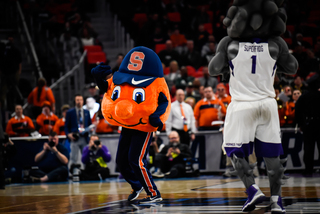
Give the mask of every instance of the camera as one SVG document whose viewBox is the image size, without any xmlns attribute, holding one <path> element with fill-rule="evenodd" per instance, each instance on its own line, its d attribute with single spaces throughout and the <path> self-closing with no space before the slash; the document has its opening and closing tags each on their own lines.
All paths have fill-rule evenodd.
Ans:
<svg viewBox="0 0 320 214">
<path fill-rule="evenodd" d="M 73 132 L 75 133 L 72 133 L 73 138 L 75 138 L 75 141 L 78 141 L 80 136 L 79 133 Z"/>
<path fill-rule="evenodd" d="M 51 148 L 55 146 L 55 142 L 51 141 L 49 141 L 48 144 Z"/>
<path fill-rule="evenodd" d="M 4 135 L 5 139 L 4 137 L 4 143 L 8 143 L 9 142 L 9 138 L 8 134 L 6 134 Z"/>
<path fill-rule="evenodd" d="M 100 140 L 95 140 L 94 143 L 95 145 L 99 146 L 101 144 Z"/>
<path fill-rule="evenodd" d="M 178 148 L 178 143 L 171 143 L 170 146 L 171 147 L 175 149 Z"/>
</svg>

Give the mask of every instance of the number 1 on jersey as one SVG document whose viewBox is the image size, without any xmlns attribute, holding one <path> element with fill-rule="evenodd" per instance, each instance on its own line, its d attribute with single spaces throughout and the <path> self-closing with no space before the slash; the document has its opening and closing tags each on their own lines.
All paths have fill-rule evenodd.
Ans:
<svg viewBox="0 0 320 214">
<path fill-rule="evenodd" d="M 251 73 L 254 74 L 255 74 L 256 70 L 256 56 L 254 55 L 250 58 L 252 58 L 252 69 Z"/>
</svg>

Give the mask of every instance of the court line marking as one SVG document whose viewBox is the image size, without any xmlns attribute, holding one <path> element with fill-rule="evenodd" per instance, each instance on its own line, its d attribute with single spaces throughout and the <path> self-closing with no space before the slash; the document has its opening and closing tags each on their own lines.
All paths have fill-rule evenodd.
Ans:
<svg viewBox="0 0 320 214">
<path fill-rule="evenodd" d="M 116 202 L 117 203 L 122 201 L 126 201 L 128 199 L 125 199 L 121 200 L 109 202 L 106 203 L 109 205 L 97 207 L 84 210 L 76 211 L 77 212 L 66 213 L 69 214 L 74 214 L 81 213 L 89 211 L 97 210 L 98 209 L 110 207 L 117 206 Z"/>
</svg>

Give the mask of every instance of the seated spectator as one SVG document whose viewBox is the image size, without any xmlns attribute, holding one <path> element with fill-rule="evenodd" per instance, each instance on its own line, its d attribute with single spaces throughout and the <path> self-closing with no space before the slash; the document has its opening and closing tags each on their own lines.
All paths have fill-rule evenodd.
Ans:
<svg viewBox="0 0 320 214">
<path fill-rule="evenodd" d="M 168 40 L 170 39 L 167 33 L 163 31 L 163 27 L 161 25 L 157 25 L 154 30 L 154 32 L 151 36 L 151 43 L 150 43 L 153 50 L 155 48 L 156 44 L 163 44 Z"/>
<path fill-rule="evenodd" d="M 278 96 L 280 100 L 282 100 L 283 103 L 285 103 L 291 98 L 292 94 L 292 88 L 288 85 L 287 85 L 283 87 L 282 90 Z"/>
<path fill-rule="evenodd" d="M 30 136 L 30 133 L 34 131 L 35 129 L 34 125 L 31 119 L 27 116 L 23 115 L 23 109 L 21 105 L 16 105 L 15 108 L 15 116 L 8 121 L 6 129 L 6 133 L 11 137 L 23 137 Z"/>
<path fill-rule="evenodd" d="M 295 46 L 298 45 L 302 46 L 307 49 L 310 48 L 311 48 L 311 44 L 306 41 L 303 40 L 304 37 L 301 33 L 297 33 L 296 36 L 295 40 L 293 45 Z"/>
<path fill-rule="evenodd" d="M 216 44 L 215 37 L 213 35 L 209 35 L 208 38 L 208 42 L 204 45 L 203 46 L 201 50 L 201 56 L 204 57 L 210 53 L 214 52 L 215 54 L 216 48 Z M 212 43 L 214 44 L 211 46 L 215 48 L 211 48 L 210 45 Z M 208 63 L 210 61 L 209 59 Z"/>
<path fill-rule="evenodd" d="M 190 76 L 188 76 L 188 71 L 186 67 L 184 66 L 182 66 L 180 70 L 180 73 L 181 77 L 175 79 L 174 83 L 176 87 L 176 89 L 181 89 L 185 90 L 186 87 L 188 82 L 192 82 L 194 79 L 194 77 Z"/>
<path fill-rule="evenodd" d="M 202 61 L 202 65 L 208 65 L 211 60 L 215 55 L 216 51 L 216 46 L 214 42 L 210 42 L 208 45 L 208 50 L 207 50 L 202 54 L 205 54 L 201 57 L 203 58 Z M 207 46 L 203 46 L 203 48 L 205 47 Z"/>
<path fill-rule="evenodd" d="M 164 146 L 162 139 L 155 134 L 155 132 L 153 132 L 153 135 L 151 143 L 150 142 L 149 155 L 148 153 L 149 158 L 146 160 L 148 160 L 148 164 L 147 167 L 149 170 L 153 167 L 155 167 L 154 163 L 155 159 L 155 157 Z"/>
<path fill-rule="evenodd" d="M 158 55 L 160 59 L 165 65 L 167 67 L 169 66 L 171 61 L 176 60 L 174 61 L 180 62 L 180 55 L 175 49 L 174 51 L 173 45 L 171 40 L 167 40 L 166 43 L 166 49 L 163 50 L 158 53 Z"/>
<path fill-rule="evenodd" d="M 195 80 L 187 83 L 187 84 L 185 95 L 186 99 L 187 98 L 191 97 L 196 100 L 194 101 L 197 102 L 201 99 L 200 93 L 199 95 L 199 90 L 197 89 L 196 90 L 193 83 L 195 82 L 196 84 L 196 81 L 194 81 L 199 79 L 193 79 Z M 197 85 L 195 86 L 197 87 Z"/>
<path fill-rule="evenodd" d="M 84 109 L 88 110 L 90 114 L 90 118 L 92 119 L 95 113 L 99 110 L 100 106 L 100 104 L 96 102 L 96 100 L 92 97 L 88 97 L 86 100 L 86 105 L 83 106 L 83 110 Z"/>
<path fill-rule="evenodd" d="M 185 102 L 191 106 L 192 108 L 193 110 L 196 103 L 194 98 L 192 97 L 187 97 L 185 100 Z"/>
<path fill-rule="evenodd" d="M 170 67 L 169 65 L 170 71 L 170 73 L 164 76 L 165 79 L 167 83 L 170 90 L 173 86 L 176 79 L 181 77 L 179 66 L 178 62 L 174 60 L 170 62 Z"/>
<path fill-rule="evenodd" d="M 302 93 L 306 92 L 307 88 L 307 86 L 305 82 L 301 80 L 303 79 L 301 77 L 297 75 L 298 76 L 295 76 L 293 83 L 292 81 L 290 85 L 293 90 L 298 90 Z"/>
<path fill-rule="evenodd" d="M 52 88 L 47 87 L 46 84 L 46 80 L 43 78 L 39 78 L 36 86 L 29 95 L 28 98 L 28 103 L 32 105 L 32 113 L 33 118 L 37 118 L 37 116 L 41 114 L 42 110 L 42 103 L 45 101 L 49 101 L 53 112 L 55 111 L 55 98 L 51 89 Z"/>
<path fill-rule="evenodd" d="M 199 80 L 202 86 L 207 87 L 209 86 L 213 88 L 215 93 L 215 91 L 216 87 L 218 83 L 218 82 L 217 78 L 209 75 L 208 66 L 204 66 L 202 67 L 203 77 L 200 77 Z"/>
<path fill-rule="evenodd" d="M 201 52 L 202 48 L 208 41 L 209 34 L 205 29 L 204 25 L 201 23 L 200 23 L 197 28 L 197 30 L 195 34 L 195 40 L 194 38 L 195 45 L 195 49 L 199 52 Z"/>
<path fill-rule="evenodd" d="M 230 104 L 231 100 L 231 96 L 227 94 L 226 90 L 226 86 L 222 83 L 219 83 L 216 88 L 217 96 L 218 99 L 222 101 L 222 103 L 225 105 L 226 109 L 229 104 Z"/>
<path fill-rule="evenodd" d="M 170 39 L 172 42 L 173 48 L 177 49 L 179 46 L 180 48 L 185 46 L 187 42 L 187 40 L 184 34 L 181 34 L 178 26 L 175 26 L 173 33 L 170 35 Z"/>
<path fill-rule="evenodd" d="M 30 174 L 30 182 L 44 182 L 65 181 L 68 177 L 68 170 L 67 166 L 69 157 L 69 153 L 67 149 L 63 145 L 59 143 L 59 139 L 56 132 L 51 132 L 48 138 L 48 142 L 44 142 L 43 148 L 35 157 L 35 161 L 38 165 L 38 169 L 31 169 Z"/>
<path fill-rule="evenodd" d="M 292 99 L 286 102 L 285 109 L 286 109 L 285 113 L 285 117 L 286 121 L 284 125 L 284 127 L 295 127 L 296 124 L 295 119 L 295 105 L 297 101 L 301 95 L 301 94 L 300 90 L 296 89 L 294 91 L 293 89 Z"/>
<path fill-rule="evenodd" d="M 65 121 L 66 113 L 70 108 L 71 107 L 67 104 L 66 104 L 62 106 L 61 109 L 62 114 L 62 118 L 58 119 L 58 120 L 55 124 L 53 128 L 53 131 L 57 133 L 57 135 L 65 135 L 65 129 L 64 131 L 65 125 Z"/>
<path fill-rule="evenodd" d="M 201 57 L 200 53 L 194 49 L 194 43 L 192 40 L 188 40 L 187 43 L 187 50 L 182 53 L 181 56 L 181 65 L 187 66 L 188 65 L 192 66 L 196 69 L 198 69 L 201 65 L 202 64 Z"/>
<path fill-rule="evenodd" d="M 2 166 L 4 170 L 5 183 L 7 184 L 16 182 L 18 177 L 16 170 L 14 167 L 9 168 L 10 164 L 10 160 L 16 153 L 16 148 L 13 142 L 11 141 L 6 133 L 4 133 L 4 139 L 0 141 L 0 146 L 2 146 L 2 156 L 1 160 L 3 165 Z M 2 171 L 2 169 L 0 169 L 0 174 Z"/>
<path fill-rule="evenodd" d="M 79 59 L 80 59 L 81 54 L 80 51 L 80 46 L 78 38 L 71 36 L 71 32 L 70 31 L 66 31 L 61 35 L 59 40 L 62 46 L 63 53 L 63 57 L 65 69 L 67 71 L 71 70 L 71 68 L 77 64 Z"/>
<path fill-rule="evenodd" d="M 58 118 L 51 110 L 51 106 L 49 102 L 48 101 L 44 101 L 42 105 L 42 113 L 37 117 L 36 121 L 38 130 L 41 135 L 49 135 L 49 134 L 52 130 L 55 124 L 58 120 Z"/>
<path fill-rule="evenodd" d="M 299 65 L 303 65 L 307 58 L 307 55 L 305 51 L 304 52 L 304 47 L 300 44 L 298 44 L 294 46 L 294 52 L 292 54 L 297 60 L 299 64 Z"/>
<path fill-rule="evenodd" d="M 113 73 L 114 72 L 118 71 L 121 64 L 123 60 L 124 56 L 122 53 L 120 53 L 117 55 L 116 64 L 112 69 Z"/>
<path fill-rule="evenodd" d="M 199 131 L 202 130 L 217 130 L 220 128 L 220 124 L 214 125 L 213 126 L 211 122 L 221 120 L 222 118 L 226 113 L 226 108 L 222 102 L 214 96 L 213 89 L 209 86 L 204 89 L 205 98 L 199 101 L 196 105 L 194 109 L 194 114 L 196 121 L 196 125 Z"/>
<path fill-rule="evenodd" d="M 94 134 L 90 136 L 89 144 L 83 149 L 82 156 L 82 163 L 85 164 L 85 169 L 81 171 L 80 176 L 80 180 L 100 180 L 109 177 L 110 173 L 106 163 L 110 162 L 111 158 L 110 152 L 106 146 L 101 144 L 101 141 L 100 141 L 98 136 Z"/>
<path fill-rule="evenodd" d="M 306 79 L 309 74 L 313 72 L 315 72 L 319 70 L 320 61 L 319 57 L 316 57 L 314 51 L 311 49 L 306 49 L 305 54 L 306 52 L 307 56 L 305 60 L 300 64 L 299 65 L 300 69 L 298 71 L 298 75 L 302 77 L 300 78 Z"/>
<path fill-rule="evenodd" d="M 154 177 L 164 177 L 166 173 L 168 178 L 176 178 L 185 176 L 186 171 L 185 170 L 186 159 L 188 159 L 192 157 L 192 153 L 189 147 L 185 144 L 181 144 L 178 132 L 174 131 L 172 131 L 169 135 L 169 144 L 164 146 L 161 150 L 156 156 L 154 162 L 155 166 L 159 169 L 154 173 L 151 175 Z"/>
<path fill-rule="evenodd" d="M 92 82 L 85 88 L 87 88 L 87 92 L 86 90 L 84 94 L 85 99 L 89 97 L 93 97 L 97 103 L 100 103 L 100 99 L 99 90 L 96 84 L 97 83 Z"/>
</svg>

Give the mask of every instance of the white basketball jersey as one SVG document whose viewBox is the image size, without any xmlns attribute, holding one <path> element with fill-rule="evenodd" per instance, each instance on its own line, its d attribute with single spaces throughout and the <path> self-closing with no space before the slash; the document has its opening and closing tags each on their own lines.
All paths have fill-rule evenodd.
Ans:
<svg viewBox="0 0 320 214">
<path fill-rule="evenodd" d="M 244 101 L 253 101 L 260 100 L 269 97 L 275 98 L 275 94 L 273 86 L 275 71 L 276 73 L 276 61 L 270 56 L 269 52 L 268 43 L 261 43 L 239 42 L 239 49 L 238 54 L 233 60 L 229 61 L 230 71 L 231 72 L 230 77 L 229 85 L 230 89 L 230 93 L 233 100 Z"/>
</svg>

